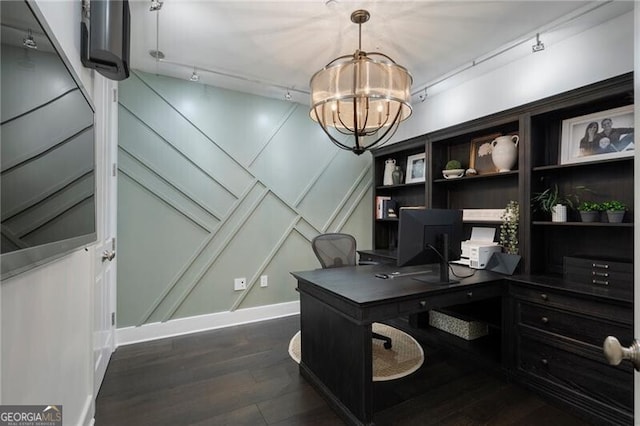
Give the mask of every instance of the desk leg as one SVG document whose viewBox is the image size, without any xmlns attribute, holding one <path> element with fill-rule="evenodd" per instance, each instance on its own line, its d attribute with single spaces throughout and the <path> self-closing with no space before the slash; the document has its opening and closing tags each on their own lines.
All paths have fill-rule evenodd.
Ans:
<svg viewBox="0 0 640 426">
<path fill-rule="evenodd" d="M 302 359 L 300 365 L 300 372 L 327 400 L 332 407 L 350 424 L 363 425 L 373 424 L 372 348 L 371 325 L 357 325 L 313 297 L 301 292 L 300 296 L 301 314 L 301 343 Z"/>
</svg>

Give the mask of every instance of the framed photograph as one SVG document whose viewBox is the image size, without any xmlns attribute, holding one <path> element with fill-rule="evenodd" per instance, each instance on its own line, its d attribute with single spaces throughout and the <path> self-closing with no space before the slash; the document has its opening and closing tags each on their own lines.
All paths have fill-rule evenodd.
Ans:
<svg viewBox="0 0 640 426">
<path fill-rule="evenodd" d="M 630 105 L 564 120 L 563 119 L 560 152 L 560 164 L 567 164 L 634 156 L 634 106 Z"/>
<path fill-rule="evenodd" d="M 426 161 L 426 157 L 425 153 L 421 153 L 413 155 L 407 157 L 407 162 L 405 183 L 425 182 Z"/>
<path fill-rule="evenodd" d="M 491 143 L 496 137 L 501 136 L 501 133 L 495 133 L 489 135 L 476 138 L 471 140 L 469 167 L 476 170 L 477 174 L 480 175 L 493 173 L 497 173 L 498 171 L 493 162 L 491 154 L 492 150 Z"/>
</svg>

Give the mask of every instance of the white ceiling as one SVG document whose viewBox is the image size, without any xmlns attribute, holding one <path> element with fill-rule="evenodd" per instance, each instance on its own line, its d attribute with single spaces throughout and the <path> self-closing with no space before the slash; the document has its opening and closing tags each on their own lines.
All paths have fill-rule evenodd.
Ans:
<svg viewBox="0 0 640 426">
<path fill-rule="evenodd" d="M 358 26 L 350 21 L 350 15 L 355 9 L 365 8 L 371 13 L 371 20 L 362 26 L 362 48 L 366 51 L 380 50 L 412 72 L 414 101 L 423 94 L 426 85 L 430 94 L 433 85 L 447 76 L 471 74 L 462 70 L 513 60 L 519 55 L 530 54 L 538 32 L 547 49 L 554 43 L 634 9 L 632 1 L 391 1 L 307 0 L 271 1 L 165 0 L 160 12 L 149 11 L 150 0 L 130 1 L 131 19 L 131 68 L 188 80 L 195 68 L 201 78 L 200 83 L 283 99 L 288 90 L 295 101 L 308 104 L 309 78 L 337 56 L 353 53 L 358 46 Z M 148 52 L 158 49 L 164 53 L 165 59 L 157 62 Z M 586 52 L 586 58 L 597 53 Z"/>
</svg>

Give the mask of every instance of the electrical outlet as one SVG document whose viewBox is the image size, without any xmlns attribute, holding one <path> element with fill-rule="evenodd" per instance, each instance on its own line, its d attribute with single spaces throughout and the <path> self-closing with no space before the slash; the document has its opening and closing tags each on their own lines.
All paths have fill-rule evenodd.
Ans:
<svg viewBox="0 0 640 426">
<path fill-rule="evenodd" d="M 260 286 L 263 287 L 267 287 L 268 285 L 268 276 L 266 275 L 262 275 L 260 278 Z"/>
<path fill-rule="evenodd" d="M 242 277 L 244 278 L 235 278 L 234 281 L 234 290 L 237 291 L 246 290 L 246 278 Z"/>
</svg>

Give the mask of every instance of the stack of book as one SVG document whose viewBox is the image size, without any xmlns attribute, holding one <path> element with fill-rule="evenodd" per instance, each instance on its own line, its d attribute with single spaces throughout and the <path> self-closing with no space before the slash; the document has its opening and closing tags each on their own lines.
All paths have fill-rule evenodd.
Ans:
<svg viewBox="0 0 640 426">
<path fill-rule="evenodd" d="M 397 218 L 397 203 L 394 199 L 393 201 L 390 196 L 376 196 L 376 219 L 386 219 Z"/>
</svg>

